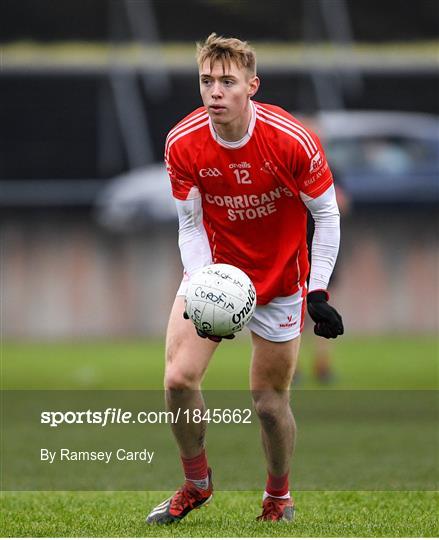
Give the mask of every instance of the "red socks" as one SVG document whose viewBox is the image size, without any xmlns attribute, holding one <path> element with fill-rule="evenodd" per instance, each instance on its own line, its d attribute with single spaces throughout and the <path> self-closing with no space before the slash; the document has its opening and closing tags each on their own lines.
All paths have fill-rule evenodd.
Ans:
<svg viewBox="0 0 439 540">
<path fill-rule="evenodd" d="M 200 455 L 193 458 L 185 458 L 181 456 L 181 460 L 183 465 L 185 477 L 192 480 L 203 480 L 208 477 L 208 467 L 206 455 L 204 448 Z"/>
<path fill-rule="evenodd" d="M 205 449 L 197 456 L 193 458 L 185 458 L 181 455 L 181 460 L 183 465 L 185 478 L 194 481 L 205 481 L 208 477 L 208 467 Z M 281 498 L 285 498 L 289 496 L 289 480 L 288 482 L 289 473 L 279 477 L 272 475 L 269 471 L 265 491 L 265 493 L 269 496 Z"/>
<path fill-rule="evenodd" d="M 265 491 L 270 496 L 283 498 L 287 496 L 289 492 L 289 483 L 288 481 L 289 473 L 279 477 L 274 476 L 268 471 L 268 476 Z"/>
</svg>

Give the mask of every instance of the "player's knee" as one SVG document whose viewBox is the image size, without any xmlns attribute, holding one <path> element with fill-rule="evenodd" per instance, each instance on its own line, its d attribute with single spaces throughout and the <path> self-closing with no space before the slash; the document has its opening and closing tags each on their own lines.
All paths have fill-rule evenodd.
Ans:
<svg viewBox="0 0 439 540">
<path fill-rule="evenodd" d="M 270 423 L 277 423 L 287 416 L 291 415 L 291 411 L 289 401 L 289 390 L 284 388 L 278 389 L 272 388 L 265 390 L 252 390 L 252 395 L 254 408 L 261 422 L 269 424 Z"/>
<path fill-rule="evenodd" d="M 261 422 L 266 425 L 272 426 L 278 423 L 283 413 L 283 408 L 277 399 L 270 398 L 270 395 L 260 395 L 257 394 L 253 396 L 253 400 L 254 408 Z"/>
<path fill-rule="evenodd" d="M 184 390 L 190 388 L 190 379 L 183 373 L 179 371 L 175 370 L 169 370 L 165 375 L 164 385 L 167 390 Z"/>
<path fill-rule="evenodd" d="M 166 370 L 164 383 L 166 390 L 182 390 L 193 389 L 197 387 L 199 382 L 194 374 L 185 372 L 184 370 L 177 368 L 169 368 Z"/>
</svg>

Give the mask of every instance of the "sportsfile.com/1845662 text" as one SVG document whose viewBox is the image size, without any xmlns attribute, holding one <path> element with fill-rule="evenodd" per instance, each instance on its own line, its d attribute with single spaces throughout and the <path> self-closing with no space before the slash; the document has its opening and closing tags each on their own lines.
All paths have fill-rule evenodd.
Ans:
<svg viewBox="0 0 439 540">
<path fill-rule="evenodd" d="M 252 410 L 248 408 L 216 408 L 203 410 L 199 409 L 187 409 L 179 408 L 175 411 L 140 411 L 134 412 L 110 407 L 104 410 L 93 411 L 89 409 L 85 411 L 42 411 L 40 417 L 40 423 L 52 427 L 58 427 L 62 425 L 77 424 L 91 424 L 103 427 L 114 424 L 175 424 L 179 422 L 192 423 L 198 423 L 205 422 L 215 424 L 252 424 Z"/>
</svg>

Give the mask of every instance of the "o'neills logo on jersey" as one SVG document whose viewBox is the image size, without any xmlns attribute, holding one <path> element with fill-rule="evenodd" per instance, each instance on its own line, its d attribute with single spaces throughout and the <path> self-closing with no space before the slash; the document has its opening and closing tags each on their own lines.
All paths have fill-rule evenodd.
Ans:
<svg viewBox="0 0 439 540">
<path fill-rule="evenodd" d="M 234 313 L 232 317 L 232 322 L 236 325 L 240 323 L 251 311 L 256 294 L 253 287 L 249 287 L 248 292 L 248 299 L 246 303 L 243 307 L 238 313 Z"/>
<path fill-rule="evenodd" d="M 251 164 L 245 161 L 244 161 L 240 163 L 230 163 L 229 166 L 230 169 L 249 169 L 251 168 Z"/>
<path fill-rule="evenodd" d="M 222 174 L 218 168 L 204 168 L 206 169 L 201 169 L 199 172 L 199 176 L 202 177 L 215 177 L 222 176 Z"/>
<path fill-rule="evenodd" d="M 312 159 L 310 163 L 310 168 L 309 172 L 312 173 L 318 170 L 323 164 L 323 158 L 319 150 L 317 153 Z"/>
</svg>

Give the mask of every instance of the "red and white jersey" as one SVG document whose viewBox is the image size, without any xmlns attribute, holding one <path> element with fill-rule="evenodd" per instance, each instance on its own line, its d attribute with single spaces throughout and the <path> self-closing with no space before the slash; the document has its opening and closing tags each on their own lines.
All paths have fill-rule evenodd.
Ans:
<svg viewBox="0 0 439 540">
<path fill-rule="evenodd" d="M 232 143 L 224 141 L 216 134 L 205 107 L 199 108 L 187 116 L 170 131 L 166 142 L 165 159 L 175 198 L 183 200 L 201 196 L 204 226 L 209 240 L 213 262 L 233 264 L 246 272 L 255 284 L 259 304 L 266 304 L 275 297 L 292 295 L 305 283 L 309 269 L 306 236 L 307 211 L 299 193 L 315 198 L 324 193 L 334 182 L 319 139 L 291 115 L 279 107 L 251 101 L 252 117 L 247 134 L 242 140 Z"/>
</svg>

